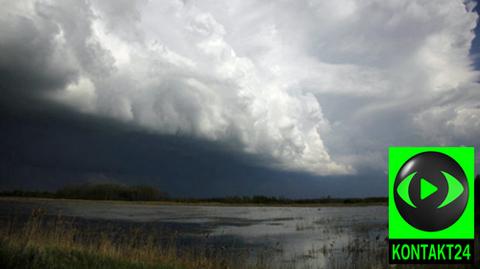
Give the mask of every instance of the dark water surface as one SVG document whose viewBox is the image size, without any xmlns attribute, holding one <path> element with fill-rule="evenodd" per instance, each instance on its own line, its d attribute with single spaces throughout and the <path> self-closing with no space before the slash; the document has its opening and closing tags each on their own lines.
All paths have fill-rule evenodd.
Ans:
<svg viewBox="0 0 480 269">
<path fill-rule="evenodd" d="M 146 232 L 159 231 L 167 238 L 174 235 L 179 246 L 190 247 L 198 245 L 218 249 L 230 255 L 237 252 L 248 253 L 250 258 L 258 258 L 260 254 L 272 267 L 303 268 L 387 268 L 387 262 L 387 206 L 323 207 L 269 207 L 161 205 L 136 203 L 63 200 L 19 199 L 0 199 L 0 218 L 4 221 L 13 216 L 29 216 L 34 208 L 43 208 L 47 210 L 47 215 L 55 216 L 59 214 L 66 217 L 73 217 L 77 222 L 95 226 L 102 230 L 105 225 L 130 226 L 141 225 Z"/>
</svg>

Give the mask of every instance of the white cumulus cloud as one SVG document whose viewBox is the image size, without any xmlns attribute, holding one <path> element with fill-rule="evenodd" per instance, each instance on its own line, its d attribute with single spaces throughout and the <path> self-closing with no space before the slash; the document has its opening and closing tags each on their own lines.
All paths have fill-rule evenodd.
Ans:
<svg viewBox="0 0 480 269">
<path fill-rule="evenodd" d="M 365 167 L 383 169 L 387 146 L 394 145 L 438 144 L 475 144 L 474 137 L 480 135 L 480 89 L 469 51 L 477 18 L 470 2 L 466 4 L 460 0 L 418 1 L 343 0 L 339 1 L 302 0 L 273 2 L 252 0 L 218 1 L 46 1 L 38 0 L 2 4 L 0 34 L 0 49 L 20 47 L 26 53 L 40 53 L 37 63 L 21 62 L 20 70 L 39 68 L 38 75 L 46 80 L 59 77 L 63 78 L 46 96 L 82 112 L 109 117 L 137 124 L 163 134 L 182 134 L 229 143 L 244 152 L 266 156 L 272 159 L 272 166 L 282 169 L 307 171 L 318 175 L 349 174 Z M 2 67 L 14 57 L 1 51 L 0 63 Z M 29 29 L 28 37 L 11 33 Z"/>
</svg>

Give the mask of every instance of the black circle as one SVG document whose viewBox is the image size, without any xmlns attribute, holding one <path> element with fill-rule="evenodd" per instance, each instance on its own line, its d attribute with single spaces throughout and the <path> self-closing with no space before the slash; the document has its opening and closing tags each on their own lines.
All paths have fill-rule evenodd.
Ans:
<svg viewBox="0 0 480 269">
<path fill-rule="evenodd" d="M 453 159 L 449 156 L 438 152 L 424 152 L 416 155 L 405 162 L 397 174 L 394 185 L 394 198 L 395 204 L 400 214 L 406 222 L 418 229 L 426 231 L 438 231 L 447 228 L 455 223 L 463 213 L 468 200 L 468 184 L 466 176 L 460 165 Z M 448 184 L 442 172 L 443 171 L 453 176 L 463 185 L 464 191 L 460 196 L 449 204 L 441 208 L 437 208 L 445 199 L 448 192 Z M 410 175 L 416 172 L 409 186 L 408 191 L 411 201 L 417 207 L 413 207 L 406 203 L 397 193 L 398 185 Z M 432 184 L 438 187 L 437 191 L 425 199 L 420 199 L 420 182 L 422 178 L 426 179 Z"/>
</svg>

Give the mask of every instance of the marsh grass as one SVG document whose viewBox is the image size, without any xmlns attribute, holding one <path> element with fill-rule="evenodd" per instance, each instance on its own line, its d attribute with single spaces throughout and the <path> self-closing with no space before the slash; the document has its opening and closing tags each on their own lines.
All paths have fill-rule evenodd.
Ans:
<svg viewBox="0 0 480 269">
<path fill-rule="evenodd" d="M 121 232 L 113 232 L 111 227 L 103 227 L 99 230 L 90 230 L 83 228 L 73 219 L 64 218 L 60 215 L 52 218 L 47 217 L 44 209 L 34 209 L 26 222 L 19 221 L 12 217 L 5 224 L 0 227 L 0 268 L 137 268 L 156 268 L 160 269 L 175 268 L 200 268 L 205 269 L 228 268 L 269 268 L 262 257 L 253 262 L 247 263 L 248 257 L 237 254 L 233 257 L 226 256 L 222 253 L 218 253 L 207 247 L 178 247 L 175 233 L 160 237 L 154 233 L 145 232 L 141 227 L 120 229 Z M 164 237 L 170 237 L 167 241 Z"/>
<path fill-rule="evenodd" d="M 0 268 L 27 269 L 68 268 L 81 269 L 85 268 L 92 269 L 162 269 L 193 268 L 197 269 L 238 268 L 264 269 L 273 268 L 335 268 L 373 268 L 469 268 L 461 266 L 454 267 L 450 266 L 389 266 L 387 260 L 387 251 L 383 236 L 380 236 L 381 227 L 357 223 L 352 230 L 352 236 L 345 246 L 336 244 L 337 236 L 345 232 L 348 227 L 339 225 L 329 218 L 308 220 L 301 220 L 299 226 L 294 230 L 301 231 L 313 226 L 323 233 L 328 235 L 323 245 L 314 244 L 303 253 L 291 258 L 280 255 L 284 262 L 275 261 L 274 253 L 256 250 L 236 251 L 245 245 L 226 246 L 219 250 L 208 241 L 209 235 L 198 235 L 195 244 L 184 240 L 185 235 L 179 234 L 174 230 L 160 229 L 156 226 L 152 229 L 140 223 L 133 225 L 121 225 L 121 223 L 101 222 L 84 223 L 85 220 L 68 217 L 48 215 L 44 209 L 36 209 L 27 217 L 16 214 L 0 219 Z M 277 251 L 281 254 L 284 250 L 280 245 Z M 314 261 L 324 261 L 319 264 Z"/>
</svg>

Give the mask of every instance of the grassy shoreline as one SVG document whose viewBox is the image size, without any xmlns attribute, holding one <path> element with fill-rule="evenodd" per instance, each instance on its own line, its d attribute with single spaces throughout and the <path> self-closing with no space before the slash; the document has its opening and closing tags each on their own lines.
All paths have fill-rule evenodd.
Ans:
<svg viewBox="0 0 480 269">
<path fill-rule="evenodd" d="M 234 257 L 221 255 L 210 248 L 204 247 L 179 247 L 177 234 L 164 231 L 158 233 L 148 230 L 143 230 L 143 225 L 136 225 L 128 228 L 120 226 L 84 226 L 74 218 L 47 215 L 47 210 L 42 208 L 32 209 L 31 214 L 26 221 L 20 221 L 11 215 L 0 227 L 0 268 L 13 269 L 73 268 L 84 269 L 190 269 L 253 268 L 269 268 L 265 264 L 247 263 L 247 256 Z"/>
<path fill-rule="evenodd" d="M 118 259 L 106 256 L 79 250 L 66 250 L 53 246 L 48 247 L 36 245 L 23 246 L 18 244 L 13 244 L 10 242 L 2 240 L 0 243 L 0 267 L 12 269 L 42 269 L 46 268 L 53 269 L 67 268 L 80 269 L 86 268 L 93 269 L 172 269 L 176 267 L 160 264 L 154 265 L 144 264 L 144 263 Z"/>
<path fill-rule="evenodd" d="M 299 203 L 295 202 L 285 203 L 244 203 L 224 202 L 202 201 L 178 201 L 174 200 L 168 201 L 135 201 L 113 200 L 102 200 L 84 199 L 62 198 L 31 197 L 16 196 L 0 196 L 0 201 L 57 201 L 80 202 L 107 203 L 151 205 L 163 205 L 186 206 L 213 206 L 236 207 L 344 207 L 367 206 L 387 206 L 387 201 L 364 202 L 366 201 L 348 203 L 342 202 L 335 202 Z"/>
</svg>

